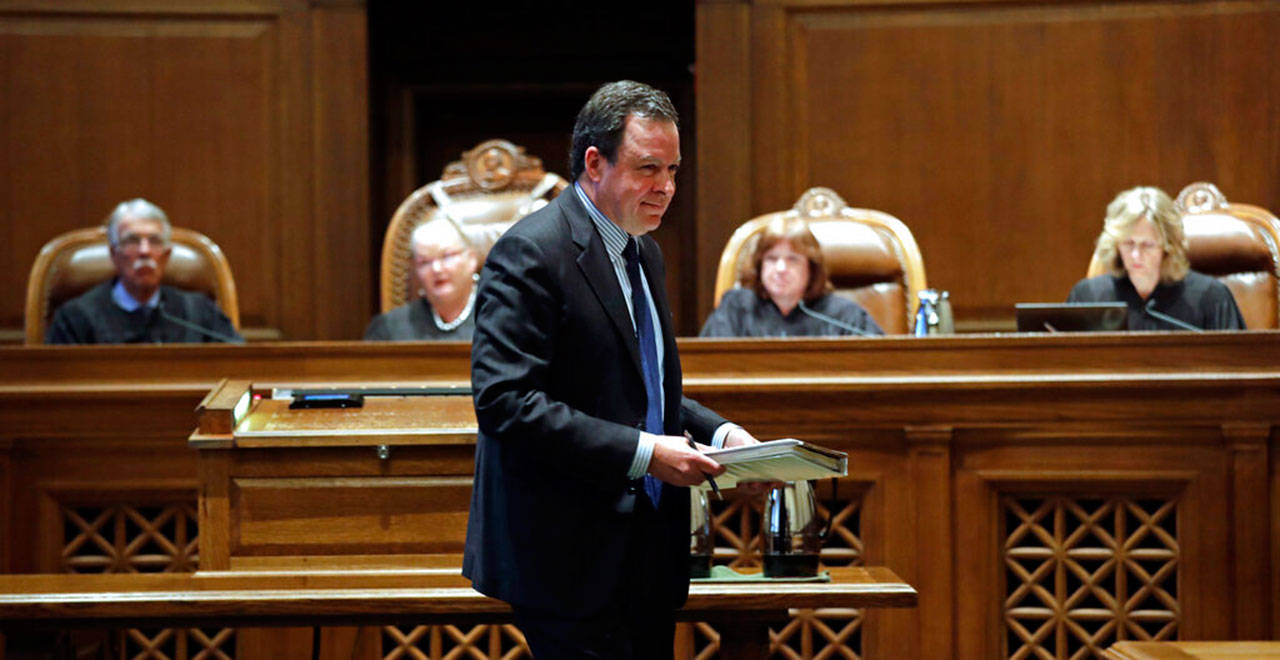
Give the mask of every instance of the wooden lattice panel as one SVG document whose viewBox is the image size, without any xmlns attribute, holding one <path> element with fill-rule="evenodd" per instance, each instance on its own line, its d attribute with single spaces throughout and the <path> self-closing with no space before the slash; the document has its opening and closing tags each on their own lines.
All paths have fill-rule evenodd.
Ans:
<svg viewBox="0 0 1280 660">
<path fill-rule="evenodd" d="M 59 566 L 64 573 L 94 573 L 193 572 L 198 568 L 197 514 L 194 501 L 180 501 L 155 504 L 117 503 L 101 504 L 58 504 L 63 537 Z M 236 639 L 234 628 L 208 629 L 129 629 L 109 632 L 110 652 L 103 654 L 100 648 L 88 652 L 77 644 L 78 657 L 107 657 L 125 660 L 232 660 L 235 656 Z"/>
<path fill-rule="evenodd" d="M 1104 650 L 1118 640 L 1176 640 L 1181 610 L 1178 600 L 1179 547 L 1176 524 L 1176 500 L 1164 498 L 1095 498 L 1003 496 L 999 501 L 1004 524 L 1002 558 L 1005 578 L 1003 616 L 1007 658 L 1101 658 Z"/>
<path fill-rule="evenodd" d="M 209 630 L 195 629 L 132 629 L 121 632 L 120 651 L 117 657 L 133 660 L 232 660 L 235 656 L 235 630 L 230 628 Z"/>
<path fill-rule="evenodd" d="M 480 625 L 465 629 L 449 625 L 415 626 L 407 629 L 394 626 L 383 626 L 382 657 L 386 660 L 451 660 L 465 658 L 480 660 L 513 660 L 532 657 L 520 631 L 514 625 Z"/>
<path fill-rule="evenodd" d="M 851 609 L 799 610 L 782 629 L 770 630 L 771 657 L 800 659 L 833 658 L 861 658 L 863 612 Z M 760 498 L 734 498 L 721 502 L 712 500 L 710 504 L 716 541 L 715 562 L 750 571 L 758 571 L 762 565 L 763 538 L 760 533 L 764 501 Z M 862 493 L 833 494 L 831 482 L 820 482 L 816 490 L 819 516 L 832 523 L 820 553 L 821 566 L 863 566 L 864 547 L 860 530 Z M 719 658 L 719 633 L 708 623 L 694 623 L 694 658 L 701 660 Z"/>
<path fill-rule="evenodd" d="M 127 504 L 59 506 L 64 535 L 60 566 L 63 572 L 83 573 L 154 572 L 194 572 L 198 565 L 197 518 L 194 504 L 184 502 L 152 506 L 142 506 Z"/>
</svg>

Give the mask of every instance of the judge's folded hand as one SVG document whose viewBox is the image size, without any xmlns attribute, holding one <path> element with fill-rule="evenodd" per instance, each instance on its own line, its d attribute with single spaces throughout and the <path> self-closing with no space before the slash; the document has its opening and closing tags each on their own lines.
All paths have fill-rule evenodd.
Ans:
<svg viewBox="0 0 1280 660">
<path fill-rule="evenodd" d="M 772 489 L 786 485 L 782 482 L 772 482 L 742 481 L 736 485 L 739 492 L 749 495 L 760 495 L 766 493 Z M 760 443 L 756 438 L 740 427 L 734 427 L 726 435 L 724 443 L 725 448 L 735 447 Z"/>
<path fill-rule="evenodd" d="M 709 477 L 717 476 L 725 472 L 725 467 L 701 453 L 701 450 L 690 447 L 686 438 L 682 436 L 664 436 L 645 434 L 654 440 L 654 450 L 648 469 L 649 474 L 665 482 L 678 486 L 694 486 L 702 483 Z"/>
</svg>

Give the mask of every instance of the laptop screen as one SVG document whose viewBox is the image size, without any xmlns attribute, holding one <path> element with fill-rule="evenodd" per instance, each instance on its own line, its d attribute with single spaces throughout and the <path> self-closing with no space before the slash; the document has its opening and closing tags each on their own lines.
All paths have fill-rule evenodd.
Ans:
<svg viewBox="0 0 1280 660">
<path fill-rule="evenodd" d="M 1126 329 L 1127 305 L 1121 302 L 1110 302 L 1106 303 L 1019 303 L 1014 306 L 1018 332 L 1061 332 L 1116 331 Z"/>
</svg>

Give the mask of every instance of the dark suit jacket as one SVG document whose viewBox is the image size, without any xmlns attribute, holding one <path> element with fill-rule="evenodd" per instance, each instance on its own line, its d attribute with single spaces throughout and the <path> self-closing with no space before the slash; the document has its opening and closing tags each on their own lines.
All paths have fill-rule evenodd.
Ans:
<svg viewBox="0 0 1280 660">
<path fill-rule="evenodd" d="M 476 305 L 476 327 L 472 347 L 472 384 L 479 429 L 474 484 L 462 571 L 479 591 L 515 605 L 571 617 L 588 615 L 606 605 L 622 573 L 625 538 L 638 497 L 646 497 L 638 482 L 626 478 L 645 417 L 647 402 L 632 321 L 605 247 L 576 193 L 568 190 L 543 209 L 516 223 L 493 247 L 482 270 Z M 687 429 L 704 444 L 724 418 L 682 396 L 681 371 L 666 298 L 661 252 L 651 237 L 640 238 L 641 261 L 659 312 L 664 347 L 665 432 L 677 436 Z M 689 490 L 664 484 L 659 515 L 667 543 L 657 561 L 666 580 L 672 608 L 681 606 L 688 592 Z"/>
</svg>

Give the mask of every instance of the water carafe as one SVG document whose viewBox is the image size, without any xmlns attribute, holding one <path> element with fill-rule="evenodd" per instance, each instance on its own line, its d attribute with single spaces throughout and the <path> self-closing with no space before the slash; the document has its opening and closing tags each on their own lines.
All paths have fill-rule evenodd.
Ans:
<svg viewBox="0 0 1280 660">
<path fill-rule="evenodd" d="M 814 490 L 808 480 L 787 483 L 770 491 L 765 502 L 763 526 L 764 540 L 764 576 L 769 577 L 809 577 L 817 575 L 819 555 L 826 533 L 825 525 L 818 515 Z"/>
</svg>

